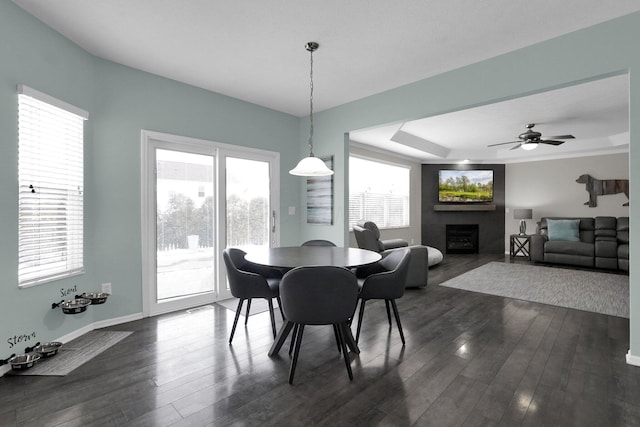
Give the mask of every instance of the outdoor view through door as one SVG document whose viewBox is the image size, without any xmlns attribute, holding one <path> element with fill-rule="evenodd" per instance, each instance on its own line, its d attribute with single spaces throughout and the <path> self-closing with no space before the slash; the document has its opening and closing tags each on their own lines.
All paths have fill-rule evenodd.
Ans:
<svg viewBox="0 0 640 427">
<path fill-rule="evenodd" d="M 226 172 L 227 184 L 227 246 L 269 246 L 269 236 L 271 235 L 269 215 L 271 211 L 269 204 L 269 163 L 264 161 L 243 159 L 232 157 L 227 157 L 227 168 Z"/>
<path fill-rule="evenodd" d="M 157 301 L 214 291 L 214 246 L 214 156 L 159 149 L 156 152 L 156 174 L 157 260 Z"/>
<path fill-rule="evenodd" d="M 215 278 L 215 209 L 214 156 L 161 149 L 156 150 L 156 162 L 157 272 L 157 301 L 200 294 L 214 291 Z M 226 157 L 226 246 L 268 246 L 271 233 L 269 162 L 231 157 Z"/>
</svg>

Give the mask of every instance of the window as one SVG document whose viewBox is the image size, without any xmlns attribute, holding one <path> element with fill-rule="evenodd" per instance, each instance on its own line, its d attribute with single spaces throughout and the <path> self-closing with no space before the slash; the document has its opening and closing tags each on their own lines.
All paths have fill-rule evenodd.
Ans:
<svg viewBox="0 0 640 427">
<path fill-rule="evenodd" d="M 18 88 L 18 182 L 19 186 L 18 207 L 18 286 L 29 286 L 83 273 L 83 133 L 84 121 L 89 117 L 86 112 L 21 84 Z"/>
<path fill-rule="evenodd" d="M 379 228 L 396 228 L 409 226 L 410 168 L 360 158 L 351 156 L 349 166 L 349 230 L 358 220 L 365 219 L 375 222 Z"/>
</svg>

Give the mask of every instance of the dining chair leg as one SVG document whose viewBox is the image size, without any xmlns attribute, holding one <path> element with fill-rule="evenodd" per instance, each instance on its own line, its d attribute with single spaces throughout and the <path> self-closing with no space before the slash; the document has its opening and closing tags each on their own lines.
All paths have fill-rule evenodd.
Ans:
<svg viewBox="0 0 640 427">
<path fill-rule="evenodd" d="M 292 354 L 295 343 L 296 336 L 298 331 L 298 324 L 294 324 L 293 326 L 289 350 L 289 356 L 293 355 Z"/>
<path fill-rule="evenodd" d="M 350 361 L 347 349 L 344 338 L 343 339 L 341 328 L 336 324 L 334 324 L 334 329 L 337 333 L 340 346 L 341 347 L 345 363 L 349 378 L 352 382 L 353 376 L 352 370 L 350 365 Z"/>
<path fill-rule="evenodd" d="M 247 325 L 250 313 L 250 308 L 252 299 L 250 297 L 247 301 L 246 313 L 245 318 L 245 326 Z"/>
<path fill-rule="evenodd" d="M 358 308 L 358 304 L 362 304 L 361 303 L 362 300 L 358 299 L 358 301 L 357 301 L 352 314 L 348 321 L 348 325 L 351 326 L 352 323 L 354 318 L 355 318 L 355 314 Z"/>
<path fill-rule="evenodd" d="M 400 319 L 399 314 L 395 300 L 391 300 L 391 302 L 393 309 L 396 321 L 398 327 L 402 342 L 403 346 L 405 346 L 405 339 Z"/>
<path fill-rule="evenodd" d="M 285 318 L 282 306 L 282 304 L 281 300 L 279 296 L 276 297 L 278 304 L 279 308 L 283 322 L 285 321 Z"/>
<path fill-rule="evenodd" d="M 357 328 L 356 337 L 355 341 L 358 343 L 361 330 L 362 323 L 364 311 L 365 304 L 365 300 L 361 300 L 359 312 Z"/>
<path fill-rule="evenodd" d="M 333 324 L 334 335 L 335 337 L 338 350 L 339 354 L 342 350 L 340 344 L 338 326 L 335 324 Z"/>
<path fill-rule="evenodd" d="M 274 313 L 273 302 L 271 298 L 266 299 L 268 302 L 270 317 L 273 335 L 275 340 L 277 334 L 275 322 L 275 317 Z"/>
<path fill-rule="evenodd" d="M 232 342 L 233 336 L 234 336 L 238 320 L 241 312 L 244 299 L 239 299 L 238 304 L 235 315 L 234 321 L 231 332 L 229 340 L 229 344 L 233 343 Z"/>
<path fill-rule="evenodd" d="M 293 380 L 297 363 L 298 358 L 302 339 L 304 328 L 304 324 L 297 325 L 298 329 L 296 336 L 296 341 L 293 358 L 290 367 L 289 380 L 289 384 L 293 384 Z"/>
<path fill-rule="evenodd" d="M 388 323 L 390 327 L 392 326 L 391 319 L 389 303 L 389 300 L 385 300 L 386 311 L 388 319 Z"/>
</svg>

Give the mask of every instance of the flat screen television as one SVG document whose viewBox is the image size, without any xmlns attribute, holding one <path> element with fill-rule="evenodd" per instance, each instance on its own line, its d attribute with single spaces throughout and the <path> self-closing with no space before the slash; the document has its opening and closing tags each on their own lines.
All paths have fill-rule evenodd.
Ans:
<svg viewBox="0 0 640 427">
<path fill-rule="evenodd" d="M 485 203 L 493 201 L 493 170 L 447 170 L 443 169 L 439 171 L 439 182 L 438 201 L 441 203 Z"/>
</svg>

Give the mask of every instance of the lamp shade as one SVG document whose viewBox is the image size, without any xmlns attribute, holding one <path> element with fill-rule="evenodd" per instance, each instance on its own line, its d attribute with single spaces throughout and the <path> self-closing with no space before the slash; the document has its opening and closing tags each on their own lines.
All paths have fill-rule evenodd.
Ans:
<svg viewBox="0 0 640 427">
<path fill-rule="evenodd" d="M 295 168 L 289 171 L 290 174 L 300 176 L 324 176 L 333 175 L 334 173 L 332 170 L 328 168 L 324 162 L 319 158 L 311 156 L 306 157 L 299 161 Z"/>
<path fill-rule="evenodd" d="M 521 144 L 521 148 L 525 150 L 530 151 L 536 149 L 538 145 L 537 143 L 527 142 L 525 142 Z"/>
<path fill-rule="evenodd" d="M 514 217 L 514 219 L 518 219 L 522 220 L 523 219 L 532 219 L 532 209 L 514 209 L 513 213 Z"/>
</svg>

